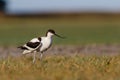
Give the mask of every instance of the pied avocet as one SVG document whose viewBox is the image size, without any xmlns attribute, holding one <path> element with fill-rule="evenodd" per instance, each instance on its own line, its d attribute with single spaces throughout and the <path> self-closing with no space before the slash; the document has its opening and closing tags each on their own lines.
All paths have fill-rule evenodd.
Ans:
<svg viewBox="0 0 120 80">
<path fill-rule="evenodd" d="M 49 29 L 46 34 L 46 36 L 42 37 L 34 38 L 22 46 L 17 47 L 23 50 L 23 54 L 32 53 L 34 53 L 33 60 L 33 64 L 35 62 L 36 56 L 35 57 L 36 53 L 36 52 L 40 52 L 40 60 L 42 58 L 43 52 L 47 50 L 49 47 L 50 49 L 50 47 L 52 43 L 52 39 L 53 35 L 54 35 L 58 36 L 56 37 L 65 38 L 60 36 L 61 35 L 56 34 L 54 30 L 50 29 Z"/>
</svg>

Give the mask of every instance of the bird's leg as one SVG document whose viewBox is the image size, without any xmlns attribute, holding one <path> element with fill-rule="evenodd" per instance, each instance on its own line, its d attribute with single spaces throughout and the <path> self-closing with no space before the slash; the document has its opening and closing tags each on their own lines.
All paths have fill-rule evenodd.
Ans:
<svg viewBox="0 0 120 80">
<path fill-rule="evenodd" d="M 36 57 L 36 51 L 34 51 L 33 54 L 33 63 L 35 63 Z"/>
<path fill-rule="evenodd" d="M 40 56 L 40 60 L 42 60 L 43 54 L 41 51 Z"/>
</svg>

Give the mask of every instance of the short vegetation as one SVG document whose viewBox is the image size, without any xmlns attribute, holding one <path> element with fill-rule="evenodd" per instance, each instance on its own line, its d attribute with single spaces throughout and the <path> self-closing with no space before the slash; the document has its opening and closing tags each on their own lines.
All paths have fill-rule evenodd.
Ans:
<svg viewBox="0 0 120 80">
<path fill-rule="evenodd" d="M 76 55 L 74 56 L 48 56 L 44 57 L 42 61 L 37 60 L 35 64 L 32 63 L 32 57 L 21 57 L 17 58 L 13 57 L 9 57 L 5 59 L 1 59 L 0 62 L 0 78 L 3 80 L 28 80 L 26 79 L 33 80 L 119 80 L 120 78 L 120 56 L 97 56 L 93 55 L 87 56 L 80 55 Z"/>
</svg>

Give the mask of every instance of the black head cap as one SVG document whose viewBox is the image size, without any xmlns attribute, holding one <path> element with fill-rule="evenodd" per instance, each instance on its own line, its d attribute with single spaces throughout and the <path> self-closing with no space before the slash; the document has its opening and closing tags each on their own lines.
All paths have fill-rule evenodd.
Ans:
<svg viewBox="0 0 120 80">
<path fill-rule="evenodd" d="M 55 34 L 55 31 L 53 29 L 49 29 L 46 34 L 47 37 L 48 32 Z"/>
<path fill-rule="evenodd" d="M 56 34 L 54 30 L 53 29 L 49 29 L 46 34 L 46 37 L 48 32 L 49 32 L 57 36 L 57 37 L 64 38 L 64 37 L 59 36 L 61 35 Z"/>
<path fill-rule="evenodd" d="M 55 31 L 53 29 L 49 29 L 48 32 L 50 32 L 54 34 L 55 34 Z"/>
</svg>

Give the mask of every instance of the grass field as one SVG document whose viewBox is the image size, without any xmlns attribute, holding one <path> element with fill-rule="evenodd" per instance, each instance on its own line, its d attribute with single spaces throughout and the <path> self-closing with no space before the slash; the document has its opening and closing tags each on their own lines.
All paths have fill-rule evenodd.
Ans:
<svg viewBox="0 0 120 80">
<path fill-rule="evenodd" d="M 33 59 L 31 57 L 27 58 L 22 57 L 20 58 L 16 58 L 8 57 L 8 59 L 6 59 L 0 60 L 0 78 L 4 80 L 24 80 L 28 79 L 31 80 L 119 80 L 120 78 L 120 56 L 90 56 L 76 55 L 71 57 L 59 56 L 49 56 L 45 58 L 40 62 L 38 59 L 35 64 L 32 64 L 31 60 Z"/>
<path fill-rule="evenodd" d="M 59 17 L 55 18 L 49 17 L 50 18 L 36 17 L 31 17 L 33 18 L 27 17 L 0 17 L 0 79 L 3 80 L 27 80 L 25 79 L 34 80 L 120 80 L 120 57 L 119 53 L 120 53 L 119 49 L 120 37 L 120 18 L 118 17 L 93 16 L 91 17 L 87 16 L 81 17 L 83 16 L 71 17 L 71 18 L 62 16 L 64 17 Z M 32 57 L 30 56 L 25 57 L 17 55 L 22 53 L 15 47 L 21 45 L 28 41 L 34 37 L 43 36 L 49 28 L 55 29 L 56 33 L 57 33 L 66 37 L 66 39 L 60 39 L 56 37 L 54 37 L 54 41 L 53 43 L 55 47 L 50 49 L 52 51 L 46 53 L 53 53 L 51 54 L 53 55 L 46 55 L 45 53 L 45 56 L 42 61 L 37 60 L 35 64 L 32 64 Z M 2 59 L 1 57 L 5 55 L 7 55 Z M 15 55 L 16 56 L 11 56 L 11 55 Z M 55 53 L 54 55 L 53 52 Z M 109 55 L 112 54 L 114 55 Z"/>
</svg>

